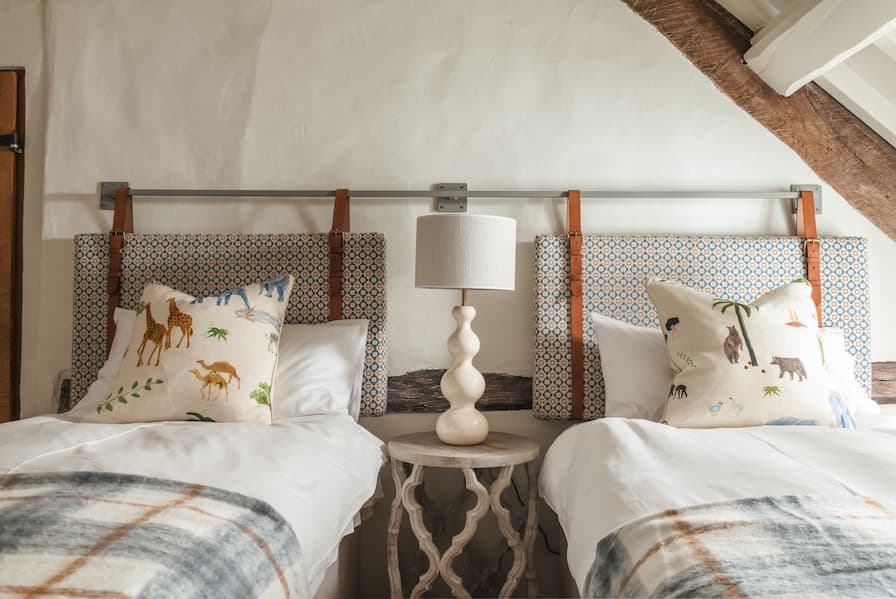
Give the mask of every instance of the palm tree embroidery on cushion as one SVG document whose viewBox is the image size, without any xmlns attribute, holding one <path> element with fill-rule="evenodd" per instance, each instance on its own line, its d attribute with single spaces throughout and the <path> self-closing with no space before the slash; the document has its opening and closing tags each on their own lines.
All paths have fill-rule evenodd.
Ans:
<svg viewBox="0 0 896 599">
<path fill-rule="evenodd" d="M 763 387 L 763 397 L 781 397 L 781 390 L 779 386 L 775 385 L 769 385 Z"/>
<path fill-rule="evenodd" d="M 227 381 L 228 386 L 235 377 L 237 381 L 237 388 L 240 389 L 241 380 L 234 366 L 228 362 L 224 361 L 218 361 L 208 364 L 203 360 L 200 359 L 196 362 L 201 365 L 204 369 L 213 372 L 227 374 L 229 377 Z"/>
<path fill-rule="evenodd" d="M 224 328 L 211 326 L 213 327 L 209 327 L 206 333 L 206 338 L 218 340 L 222 340 L 226 342 L 229 334 L 228 330 Z"/>
<path fill-rule="evenodd" d="M 730 300 L 726 300 L 718 299 L 713 302 L 713 310 L 719 305 L 723 314 L 730 308 L 734 308 L 737 319 L 740 327 L 740 331 L 749 354 L 750 358 L 750 366 L 754 367 L 758 366 L 757 359 L 753 347 L 746 329 L 743 314 L 745 313 L 747 318 L 750 318 L 754 309 L 759 309 L 749 305 Z M 726 340 L 726 356 L 728 356 L 727 345 L 727 337 Z M 733 328 L 729 326 L 729 334 Z M 736 360 L 732 361 L 729 356 L 729 361 L 736 362 Z"/>
<path fill-rule="evenodd" d="M 182 311 L 177 307 L 175 298 L 168 298 L 169 307 L 168 326 L 165 342 L 165 349 L 170 349 L 171 345 L 171 334 L 174 328 L 180 328 L 181 332 L 181 337 L 175 348 L 179 348 L 186 337 L 187 342 L 186 347 L 190 348 L 190 342 L 193 331 L 192 326 L 193 321 L 190 315 Z"/>
<path fill-rule="evenodd" d="M 167 329 L 164 325 L 155 321 L 152 315 L 151 304 L 147 303 L 144 310 L 146 317 L 146 327 L 141 344 L 138 348 L 138 360 L 137 367 L 143 365 L 143 353 L 146 347 L 147 341 L 151 341 L 154 346 L 146 362 L 147 367 L 151 361 L 154 354 L 156 355 L 156 361 L 155 366 L 159 366 L 159 362 Z"/>
</svg>

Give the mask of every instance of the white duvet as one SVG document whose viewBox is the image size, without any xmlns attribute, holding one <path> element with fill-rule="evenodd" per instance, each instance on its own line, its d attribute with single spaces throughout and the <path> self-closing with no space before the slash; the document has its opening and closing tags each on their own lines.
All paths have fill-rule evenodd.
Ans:
<svg viewBox="0 0 896 599">
<path fill-rule="evenodd" d="M 98 424 L 74 423 L 57 416 L 38 417 L 0 425 L 0 473 L 84 470 L 118 472 L 173 479 L 213 486 L 261 499 L 271 505 L 292 525 L 301 546 L 312 593 L 317 591 L 326 568 L 335 560 L 340 539 L 353 530 L 353 519 L 363 505 L 374 495 L 382 460 L 382 442 L 357 424 L 350 416 L 300 416 L 281 420 L 272 425 L 229 423 L 166 422 L 135 424 Z"/>
<path fill-rule="evenodd" d="M 546 454 L 539 482 L 542 497 L 557 514 L 568 541 L 567 560 L 580 591 L 593 561 L 597 542 L 625 522 L 670 508 L 759 496 L 796 494 L 842 496 L 857 494 L 875 496 L 896 496 L 896 410 L 887 410 L 868 428 L 853 430 L 805 426 L 771 426 L 730 429 L 679 429 L 645 420 L 607 418 L 577 425 L 562 433 Z"/>
</svg>

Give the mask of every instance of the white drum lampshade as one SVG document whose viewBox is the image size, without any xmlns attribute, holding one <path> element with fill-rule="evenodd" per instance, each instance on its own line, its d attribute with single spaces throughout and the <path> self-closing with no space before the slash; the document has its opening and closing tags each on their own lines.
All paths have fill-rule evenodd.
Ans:
<svg viewBox="0 0 896 599">
<path fill-rule="evenodd" d="M 441 378 L 441 390 L 451 407 L 437 419 L 436 432 L 441 442 L 457 445 L 473 445 L 484 441 L 488 433 L 488 420 L 474 406 L 485 390 L 484 376 L 472 365 L 472 359 L 479 352 L 480 342 L 470 325 L 476 314 L 475 308 L 466 304 L 466 289 L 497 290 L 513 290 L 515 285 L 516 221 L 510 218 L 484 215 L 452 214 L 435 214 L 418 217 L 417 232 L 415 278 L 416 287 L 456 289 L 464 290 L 462 305 L 453 308 L 452 314 L 458 326 L 448 340 L 448 349 L 454 362 Z"/>
<path fill-rule="evenodd" d="M 431 288 L 501 290 L 513 290 L 515 277 L 516 235 L 516 221 L 510 218 L 486 215 L 454 214 L 432 214 L 417 218 L 417 233 L 415 281 L 416 287 Z"/>
</svg>

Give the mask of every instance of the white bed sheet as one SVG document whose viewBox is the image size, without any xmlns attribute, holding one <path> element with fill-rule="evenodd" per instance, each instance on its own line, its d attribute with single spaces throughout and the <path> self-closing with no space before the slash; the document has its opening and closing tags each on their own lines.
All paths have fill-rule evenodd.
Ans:
<svg viewBox="0 0 896 599">
<path fill-rule="evenodd" d="M 573 426 L 558 437 L 546 454 L 539 481 L 541 496 L 557 514 L 568 541 L 567 561 L 580 591 L 594 559 L 597 542 L 625 522 L 670 508 L 759 496 L 797 494 L 837 496 L 859 495 L 896 495 L 896 406 L 885 406 L 882 415 L 866 428 L 850 430 L 805 426 L 770 426 L 733 429 L 679 429 L 645 420 L 607 418 Z"/>
<path fill-rule="evenodd" d="M 336 560 L 340 539 L 354 529 L 354 517 L 365 502 L 375 493 L 383 457 L 382 442 L 356 423 L 349 414 L 287 418 L 270 425 L 227 423 L 166 422 L 133 424 L 92 424 L 71 422 L 60 416 L 36 417 L 0 426 L 0 473 L 84 470 L 118 472 L 173 479 L 217 487 L 260 499 L 270 504 L 292 525 L 301 546 L 312 594 L 317 591 L 326 568 Z"/>
</svg>

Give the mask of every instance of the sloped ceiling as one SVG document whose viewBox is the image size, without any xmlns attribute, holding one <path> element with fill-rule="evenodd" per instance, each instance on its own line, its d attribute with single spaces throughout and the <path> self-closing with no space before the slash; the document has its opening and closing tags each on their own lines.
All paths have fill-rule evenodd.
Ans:
<svg viewBox="0 0 896 599">
<path fill-rule="evenodd" d="M 751 48 L 754 32 L 745 23 L 771 22 L 786 0 L 690 0 L 622 0 L 636 13 L 650 23 L 739 106 L 795 151 L 814 171 L 866 217 L 892 238 L 896 240 L 896 149 L 883 135 L 892 135 L 892 131 L 883 125 L 887 111 L 875 112 L 875 119 L 861 120 L 846 102 L 814 82 L 803 83 L 789 91 L 789 96 L 781 95 L 745 64 L 744 56 Z M 880 47 L 875 43 L 850 57 L 850 64 L 841 61 L 839 66 L 849 68 L 863 60 L 858 56 L 866 51 L 875 57 Z M 857 0 L 793 0 L 803 4 L 831 2 L 853 2 Z M 875 85 L 896 84 L 881 77 L 874 76 Z M 896 5 L 896 0 L 882 0 L 893 4 L 880 4 L 885 11 Z M 741 16 L 733 16 L 724 5 L 730 4 Z M 823 74 L 830 79 L 833 68 Z M 871 124 L 876 122 L 880 132 Z"/>
<path fill-rule="evenodd" d="M 783 12 L 815 9 L 830 11 L 849 5 L 866 17 L 869 31 L 874 32 L 859 50 L 815 76 L 812 80 L 857 116 L 891 145 L 896 147 L 896 21 L 887 22 L 873 7 L 882 5 L 889 10 L 888 17 L 896 12 L 896 0 L 883 0 L 882 4 L 867 0 L 716 0 L 729 12 L 756 34 L 760 33 Z M 825 28 L 841 33 L 848 25 L 832 18 L 814 28 L 813 34 L 823 41 L 831 34 Z M 772 61 L 788 61 L 794 57 L 778 54 Z"/>
</svg>

